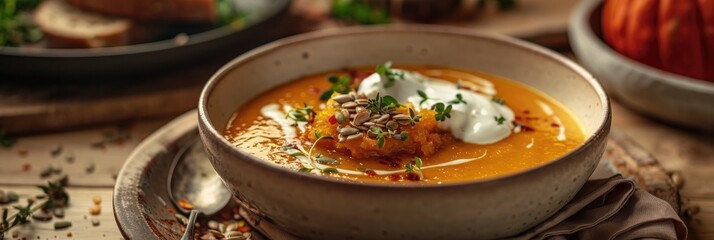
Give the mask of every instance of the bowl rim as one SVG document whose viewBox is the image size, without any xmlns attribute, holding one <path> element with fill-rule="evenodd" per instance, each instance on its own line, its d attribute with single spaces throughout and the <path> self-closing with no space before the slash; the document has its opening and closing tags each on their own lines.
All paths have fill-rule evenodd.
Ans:
<svg viewBox="0 0 714 240">
<path fill-rule="evenodd" d="M 569 27 L 570 40 L 573 34 L 581 34 L 586 38 L 591 41 L 598 50 L 612 57 L 618 65 L 621 64 L 626 68 L 633 69 L 635 72 L 646 75 L 651 79 L 658 81 L 683 89 L 694 92 L 699 92 L 714 95 L 714 83 L 703 79 L 697 79 L 659 69 L 634 60 L 616 51 L 606 43 L 594 32 L 593 27 L 590 23 L 590 19 L 602 5 L 605 0 L 585 0 L 577 6 L 572 16 Z M 601 14 L 597 14 L 596 18 L 600 20 Z"/>
<path fill-rule="evenodd" d="M 608 136 L 611 122 L 611 111 L 610 100 L 600 83 L 586 70 L 572 61 L 550 50 L 532 43 L 506 36 L 481 32 L 465 28 L 428 25 L 410 24 L 406 25 L 361 26 L 322 30 L 305 33 L 277 40 L 247 52 L 224 65 L 211 77 L 204 87 L 199 98 L 198 111 L 200 135 L 203 139 L 218 140 L 220 147 L 229 149 L 234 156 L 244 156 L 253 164 L 258 165 L 267 170 L 298 179 L 345 186 L 395 190 L 426 189 L 444 189 L 478 185 L 483 186 L 496 185 L 514 178 L 525 177 L 538 173 L 540 169 L 548 168 L 569 159 L 573 156 L 596 146 L 597 142 Z M 389 33 L 387 32 L 397 32 L 452 35 L 471 38 L 475 37 L 490 41 L 495 41 L 509 44 L 522 50 L 541 55 L 552 60 L 582 77 L 597 94 L 599 103 L 603 108 L 602 112 L 603 118 L 596 129 L 588 136 L 582 144 L 559 157 L 548 162 L 529 168 L 493 177 L 463 181 L 438 184 L 396 184 L 353 181 L 330 177 L 301 173 L 281 166 L 277 166 L 250 154 L 230 144 L 227 139 L 214 128 L 208 113 L 208 100 L 212 94 L 213 90 L 228 72 L 244 63 L 252 60 L 264 54 L 298 43 L 332 37 L 341 37 L 352 35 Z"/>
</svg>

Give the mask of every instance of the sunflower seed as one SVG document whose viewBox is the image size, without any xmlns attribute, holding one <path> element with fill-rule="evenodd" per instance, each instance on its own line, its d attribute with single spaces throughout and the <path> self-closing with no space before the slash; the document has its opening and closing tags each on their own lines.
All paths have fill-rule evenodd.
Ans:
<svg viewBox="0 0 714 240">
<path fill-rule="evenodd" d="M 358 99 L 354 101 L 356 102 L 358 106 L 367 106 L 369 102 L 369 100 L 367 99 Z"/>
<path fill-rule="evenodd" d="M 357 99 L 358 96 L 357 95 L 354 91 L 350 92 L 349 93 L 349 97 L 350 95 L 353 100 L 356 99 Z"/>
<path fill-rule="evenodd" d="M 353 109 L 345 109 L 349 112 L 347 113 L 356 113 L 356 109 L 352 108 Z M 344 108 L 343 110 L 345 110 Z"/>
<path fill-rule="evenodd" d="M 365 112 L 360 112 L 362 113 L 357 113 L 357 114 L 354 118 L 353 123 L 358 126 L 365 122 L 369 120 L 369 113 Z"/>
<path fill-rule="evenodd" d="M 399 114 L 392 117 L 392 118 L 398 121 L 407 120 L 408 120 L 411 118 L 407 115 L 403 114 Z"/>
<path fill-rule="evenodd" d="M 398 128 L 399 126 L 398 122 L 395 120 L 391 120 L 386 123 L 386 127 L 391 130 L 394 130 Z"/>
<path fill-rule="evenodd" d="M 242 237 L 243 235 L 243 233 L 238 231 L 230 231 L 225 234 L 226 239 L 227 238 L 236 237 Z"/>
<path fill-rule="evenodd" d="M 347 136 L 355 134 L 359 132 L 359 130 L 354 128 L 348 127 L 344 127 L 339 130 L 339 134 L 342 135 Z"/>
<path fill-rule="evenodd" d="M 341 142 L 342 142 L 346 141 L 346 137 L 341 135 L 338 135 L 338 141 Z"/>
<path fill-rule="evenodd" d="M 213 235 L 214 237 L 221 238 L 225 238 L 225 235 L 218 231 L 212 229 L 208 231 L 210 232 L 209 233 Z"/>
<path fill-rule="evenodd" d="M 397 122 L 401 125 L 410 125 L 410 120 L 406 119 L 408 120 L 397 120 Z"/>
<path fill-rule="evenodd" d="M 389 120 L 390 116 L 391 115 L 385 114 L 383 115 L 379 118 L 375 120 L 373 120 L 374 122 L 381 123 L 385 123 Z"/>
<path fill-rule="evenodd" d="M 368 99 L 368 97 L 364 94 L 361 94 L 357 95 L 356 99 Z"/>
<path fill-rule="evenodd" d="M 345 122 L 346 118 L 347 117 L 340 112 L 335 112 L 334 115 L 335 118 L 339 124 L 341 124 Z"/>
<path fill-rule="evenodd" d="M 362 131 L 366 131 L 369 130 L 369 127 L 363 126 L 353 126 L 356 128 Z"/>
<path fill-rule="evenodd" d="M 370 117 L 370 119 L 375 119 L 380 117 L 383 115 L 377 114 L 372 114 Z"/>
<path fill-rule="evenodd" d="M 350 95 L 344 94 L 342 95 L 340 95 L 333 97 L 334 98 L 332 99 L 338 103 L 342 104 L 353 100 L 353 99 Z"/>
<path fill-rule="evenodd" d="M 351 101 L 349 102 L 344 103 L 340 106 L 343 108 L 348 109 L 352 109 L 357 107 L 357 103 Z"/>
<path fill-rule="evenodd" d="M 373 122 L 364 122 L 363 125 L 369 127 L 374 126 L 377 124 Z"/>
<path fill-rule="evenodd" d="M 215 229 L 214 230 L 218 228 L 218 224 L 219 224 L 217 221 L 211 220 L 207 223 L 209 225 L 207 226 L 211 229 Z"/>
<path fill-rule="evenodd" d="M 351 140 L 356 139 L 362 137 L 363 134 L 362 133 L 358 133 L 353 135 L 347 136 L 346 140 Z"/>
</svg>

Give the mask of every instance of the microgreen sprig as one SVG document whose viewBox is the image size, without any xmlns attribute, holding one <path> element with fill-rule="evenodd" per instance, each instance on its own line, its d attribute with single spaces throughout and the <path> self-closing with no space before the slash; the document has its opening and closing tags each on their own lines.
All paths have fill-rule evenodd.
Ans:
<svg viewBox="0 0 714 240">
<path fill-rule="evenodd" d="M 421 102 L 420 100 L 419 105 L 421 105 L 428 101 L 429 100 L 436 100 L 435 98 L 431 98 L 424 92 L 420 90 L 417 90 L 418 95 L 421 97 Z"/>
<path fill-rule="evenodd" d="M 496 121 L 498 125 L 503 125 L 506 120 L 506 118 L 502 115 L 498 115 L 500 116 L 494 116 L 494 120 Z"/>
<path fill-rule="evenodd" d="M 448 118 L 452 118 L 451 117 L 450 113 L 452 109 L 452 105 L 446 105 L 440 102 L 435 104 L 432 108 L 436 113 L 434 118 L 438 121 L 444 121 Z"/>
<path fill-rule="evenodd" d="M 351 79 L 349 75 L 344 75 L 340 77 L 334 75 L 328 76 L 328 81 L 333 84 L 332 87 L 324 91 L 321 95 L 320 100 L 325 101 L 329 100 L 335 92 L 342 94 L 346 94 L 350 92 L 352 88 L 350 84 Z"/>
<path fill-rule="evenodd" d="M 497 97 L 492 97 L 491 101 L 500 105 L 505 105 L 505 100 L 501 98 Z"/>
<path fill-rule="evenodd" d="M 308 104 L 304 104 L 304 107 L 300 108 L 293 108 L 289 111 L 286 113 L 285 118 L 287 119 L 291 119 L 297 122 L 309 122 L 313 120 L 315 113 L 312 107 L 307 105 Z"/>
<path fill-rule="evenodd" d="M 377 144 L 378 148 L 382 148 L 384 146 L 385 142 L 384 132 L 383 132 L 381 128 L 377 127 L 371 127 L 369 130 L 369 134 L 376 136 Z"/>
<path fill-rule="evenodd" d="M 381 97 L 378 92 L 376 97 L 368 100 L 368 104 L 366 107 L 366 109 L 376 114 L 388 113 L 401 106 L 403 106 L 394 97 L 387 95 Z"/>
<path fill-rule="evenodd" d="M 410 120 L 410 125 L 413 126 L 418 122 L 420 121 L 421 117 L 421 116 L 416 114 L 414 110 L 411 108 L 408 109 Z"/>
<path fill-rule="evenodd" d="M 388 88 L 392 87 L 396 84 L 396 80 L 398 79 L 403 80 L 404 78 L 404 72 L 396 71 L 395 71 L 389 68 L 391 68 L 391 62 L 385 62 L 387 63 L 377 66 L 376 72 L 381 76 L 387 78 L 387 82 L 383 84 L 384 88 Z"/>
<path fill-rule="evenodd" d="M 406 167 L 405 172 L 408 173 L 415 173 L 420 178 L 418 179 L 423 179 L 422 165 L 422 161 L 421 158 L 417 157 L 415 157 L 414 156 L 413 165 L 411 161 L 406 164 Z"/>
<path fill-rule="evenodd" d="M 462 94 L 461 93 L 457 93 L 459 94 L 456 94 L 456 99 L 449 101 L 448 103 L 456 105 L 457 104 L 464 103 L 462 104 L 467 104 L 467 103 L 463 98 Z"/>
<path fill-rule="evenodd" d="M 323 161 L 322 165 L 323 164 L 328 164 L 327 162 L 337 163 L 335 165 L 340 164 L 337 160 L 318 154 L 313 158 L 313 154 L 314 149 L 318 142 L 324 139 L 334 139 L 330 136 L 323 136 L 317 131 L 314 132 L 316 138 L 317 138 L 310 148 L 306 156 L 310 162 L 311 168 L 303 167 L 298 170 L 300 172 L 310 173 L 314 170 L 318 170 L 323 173 L 338 173 L 339 171 L 333 167 L 321 168 L 317 166 L 316 162 Z"/>
</svg>

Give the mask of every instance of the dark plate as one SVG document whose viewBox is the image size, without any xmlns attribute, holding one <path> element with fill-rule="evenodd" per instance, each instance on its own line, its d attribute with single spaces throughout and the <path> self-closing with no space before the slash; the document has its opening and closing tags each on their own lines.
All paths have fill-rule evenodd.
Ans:
<svg viewBox="0 0 714 240">
<path fill-rule="evenodd" d="M 290 4 L 290 0 L 234 0 L 239 2 L 242 10 L 248 13 L 245 26 L 239 29 L 228 26 L 210 28 L 192 34 L 188 31 L 188 41 L 180 44 L 173 38 L 164 38 L 153 42 L 116 47 L 89 49 L 60 49 L 17 47 L 0 47 L 0 74 L 5 75 L 60 78 L 65 77 L 74 78 L 78 77 L 83 78 L 89 77 L 102 78 L 118 75 L 126 75 L 149 72 L 155 72 L 180 65 L 201 60 L 218 53 L 224 53 L 233 51 L 237 54 L 244 50 L 246 45 L 259 45 L 254 41 L 265 37 L 279 21 L 280 17 L 286 12 Z"/>
</svg>

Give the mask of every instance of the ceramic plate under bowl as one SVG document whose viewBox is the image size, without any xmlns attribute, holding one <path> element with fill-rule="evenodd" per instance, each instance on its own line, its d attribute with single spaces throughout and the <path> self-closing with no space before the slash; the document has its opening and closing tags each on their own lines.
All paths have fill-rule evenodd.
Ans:
<svg viewBox="0 0 714 240">
<path fill-rule="evenodd" d="M 197 114 L 195 110 L 182 115 L 155 132 L 144 140 L 134 151 L 125 163 L 117 179 L 114 191 L 113 202 L 114 213 L 118 225 L 125 239 L 138 239 L 142 240 L 159 239 L 180 239 L 182 232 L 179 225 L 170 209 L 176 210 L 169 201 L 167 179 L 170 167 L 175 157 L 180 153 L 182 148 L 196 144 L 200 144 L 197 129 Z M 267 239 L 256 231 L 251 231 L 254 240 Z M 227 209 L 232 217 L 231 209 Z M 207 156 L 203 155 L 207 162 Z"/>
<path fill-rule="evenodd" d="M 714 83 L 690 78 L 663 71 L 635 61 L 624 56 L 610 48 L 599 36 L 600 28 L 600 11 L 603 0 L 585 0 L 578 6 L 569 26 L 570 39 L 575 53 L 581 63 L 587 67 L 604 86 L 610 95 L 614 96 L 629 107 L 645 114 L 674 123 L 703 129 L 714 130 Z"/>
</svg>

